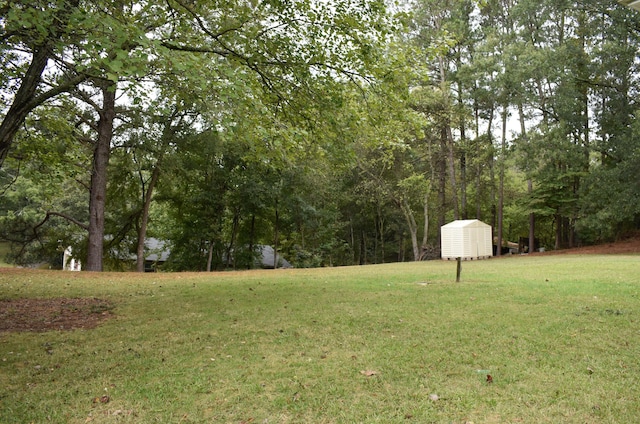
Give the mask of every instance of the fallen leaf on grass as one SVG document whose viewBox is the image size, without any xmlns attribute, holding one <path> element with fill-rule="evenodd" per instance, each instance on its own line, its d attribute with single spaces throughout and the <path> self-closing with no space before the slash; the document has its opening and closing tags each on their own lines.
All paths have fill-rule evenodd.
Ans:
<svg viewBox="0 0 640 424">
<path fill-rule="evenodd" d="M 486 382 L 488 383 L 492 383 L 493 381 L 493 377 L 489 374 L 487 374 Z"/>
<path fill-rule="evenodd" d="M 134 411 L 132 410 L 126 410 L 116 409 L 118 410 L 111 411 L 107 411 L 106 410 L 105 415 L 112 416 L 120 416 L 118 415 L 126 416 L 130 416 L 134 415 Z"/>
<path fill-rule="evenodd" d="M 374 370 L 364 370 L 360 371 L 361 374 L 368 377 L 374 376 L 378 374 L 378 372 Z"/>
<path fill-rule="evenodd" d="M 97 403 L 107 403 L 110 401 L 110 397 L 106 395 L 99 397 L 95 397 L 92 402 L 92 403 L 96 404 Z"/>
</svg>

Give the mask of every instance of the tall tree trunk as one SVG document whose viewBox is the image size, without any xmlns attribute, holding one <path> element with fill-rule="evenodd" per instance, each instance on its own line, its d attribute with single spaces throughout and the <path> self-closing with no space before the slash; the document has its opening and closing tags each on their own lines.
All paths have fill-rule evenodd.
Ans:
<svg viewBox="0 0 640 424">
<path fill-rule="evenodd" d="M 456 181 L 455 166 L 454 142 L 450 119 L 447 117 L 442 125 L 441 134 L 443 149 L 446 155 L 451 188 L 453 195 L 454 219 L 459 220 L 458 190 Z M 443 112 L 448 116 L 452 108 L 450 96 L 450 90 L 447 81 L 447 72 L 445 59 L 442 55 L 438 57 L 440 77 L 440 89 L 442 93 L 444 108 Z"/>
<path fill-rule="evenodd" d="M 227 248 L 227 257 L 226 268 L 229 268 L 231 264 L 237 232 L 240 220 L 240 214 L 238 210 L 235 210 L 232 222 L 231 236 L 229 244 Z M 236 269 L 236 262 L 234 259 L 233 264 L 233 269 Z M 277 259 L 276 262 L 277 264 Z"/>
<path fill-rule="evenodd" d="M 161 173 L 162 162 L 168 145 L 172 140 L 175 132 L 172 123 L 177 114 L 177 110 L 174 110 L 163 129 L 161 141 L 159 146 L 160 150 L 148 185 L 145 192 L 144 180 L 141 176 L 141 183 L 143 198 L 143 205 L 139 233 L 138 231 L 137 254 L 137 272 L 144 272 L 144 257 L 145 243 L 150 211 L 150 206 L 153 198 L 153 194 Z"/>
<path fill-rule="evenodd" d="M 496 185 L 495 176 L 495 160 L 492 155 L 490 159 L 489 167 L 490 179 L 490 188 L 491 210 L 491 224 L 495 236 L 497 232 L 497 224 L 498 220 L 497 213 Z"/>
<path fill-rule="evenodd" d="M 438 172 L 438 227 L 439 229 L 446 224 L 445 219 L 446 215 L 446 169 L 445 146 L 441 146 L 442 150 L 437 162 Z M 437 234 L 437 245 L 440 246 L 441 242 L 441 231 L 439 230 Z"/>
<path fill-rule="evenodd" d="M 482 210 L 481 191 L 482 185 L 481 181 L 482 173 L 482 165 L 480 160 L 478 160 L 476 172 L 477 172 L 476 179 L 476 219 L 481 220 L 482 218 Z"/>
<path fill-rule="evenodd" d="M 468 219 L 467 206 L 467 161 L 466 152 L 463 150 L 460 155 L 460 180 L 461 202 L 461 219 Z"/>
<path fill-rule="evenodd" d="M 252 213 L 251 218 L 251 222 L 249 238 L 249 243 L 248 247 L 251 257 L 251 261 L 248 265 L 248 269 L 249 269 L 253 268 L 253 264 L 254 260 L 253 259 L 254 249 L 255 227 L 256 216 L 255 213 Z"/>
<path fill-rule="evenodd" d="M 529 215 L 529 223 L 528 246 L 529 244 L 528 252 L 530 253 L 535 251 L 535 215 L 532 211 Z M 528 192 L 531 197 L 533 190 L 533 182 L 530 178 L 528 181 Z"/>
<path fill-rule="evenodd" d="M 384 233 L 385 229 L 384 224 L 385 224 L 384 219 L 384 217 L 381 217 L 380 222 L 380 232 L 381 240 L 380 238 L 381 250 L 381 263 L 385 263 L 385 254 L 386 256 L 385 250 L 385 246 Z"/>
<path fill-rule="evenodd" d="M 160 164 L 158 162 L 153 170 L 152 175 L 145 193 L 144 194 L 144 199 L 138 235 L 136 261 L 136 272 L 145 272 L 145 243 L 148 224 L 150 207 L 152 200 L 153 191 L 156 185 L 160 175 Z"/>
<path fill-rule="evenodd" d="M 460 174 L 461 218 L 466 219 L 468 218 L 467 207 L 467 162 L 466 149 L 467 147 L 465 117 L 460 117 L 460 144 L 461 148 L 460 155 Z M 462 107 L 461 93 L 459 96 L 461 105 Z"/>
<path fill-rule="evenodd" d="M 561 248 L 562 244 L 562 217 L 558 210 L 555 215 L 555 222 L 556 226 L 555 239 L 554 249 L 557 250 Z"/>
<path fill-rule="evenodd" d="M 381 210 L 379 202 L 376 208 L 377 221 L 376 226 L 379 237 L 380 254 L 380 258 L 379 263 L 385 263 L 385 243 L 384 239 L 385 225 L 385 219 Z M 376 252 L 378 249 L 377 242 L 376 244 Z M 379 261 L 376 259 L 377 263 Z"/>
<path fill-rule="evenodd" d="M 279 217 L 278 202 L 276 198 L 275 205 L 275 218 L 274 241 L 274 248 L 273 246 L 274 254 L 274 269 L 277 269 L 277 264 L 279 236 Z"/>
<path fill-rule="evenodd" d="M 404 215 L 407 222 L 411 238 L 414 261 L 419 261 L 421 254 L 420 246 L 418 245 L 417 232 L 418 227 L 414 216 L 410 206 L 405 199 L 402 199 L 397 201 Z"/>
<path fill-rule="evenodd" d="M 99 113 L 98 131 L 97 138 L 94 148 L 90 192 L 89 215 L 88 248 L 86 271 L 103 271 L 103 252 L 106 196 L 107 186 L 107 172 L 112 140 L 115 115 L 116 83 L 104 80 L 101 84 L 101 88 L 103 99 L 102 107 Z"/>
<path fill-rule="evenodd" d="M 455 170 L 454 140 L 451 127 L 448 123 L 445 128 L 445 132 L 448 149 L 448 166 L 449 170 L 451 187 L 453 195 L 454 219 L 456 220 L 460 219 L 459 205 L 458 200 L 458 192 L 456 175 Z"/>
<path fill-rule="evenodd" d="M 378 216 L 376 212 L 376 216 L 374 218 L 374 236 L 373 257 L 373 263 L 378 263 L 378 245 L 379 229 L 379 225 Z"/>
<path fill-rule="evenodd" d="M 365 265 L 367 260 L 366 255 L 366 237 L 364 229 L 362 229 L 361 232 L 360 243 L 360 247 L 359 264 L 361 265 Z"/>
<path fill-rule="evenodd" d="M 350 216 L 349 222 L 350 238 L 351 244 L 352 260 L 352 264 L 356 265 L 356 260 L 355 231 L 353 221 L 353 216 Z"/>
<path fill-rule="evenodd" d="M 423 201 L 423 213 L 424 217 L 423 236 L 422 240 L 421 249 L 420 260 L 425 259 L 425 256 L 428 252 L 428 241 L 429 219 L 429 191 L 427 191 L 424 196 Z"/>
<path fill-rule="evenodd" d="M 504 105 L 502 115 L 502 134 L 499 165 L 499 182 L 498 205 L 497 215 L 498 217 L 497 251 L 496 256 L 501 256 L 502 245 L 504 236 L 503 219 L 504 221 L 504 189 L 505 167 L 506 143 L 507 124 L 508 110 L 506 105 Z"/>
<path fill-rule="evenodd" d="M 482 199 L 481 195 L 482 193 L 482 170 L 484 162 L 482 152 L 484 151 L 482 143 L 477 143 L 477 167 L 476 190 L 476 219 L 481 220 L 482 218 Z M 494 115 L 494 108 L 492 104 L 488 114 L 489 120 L 487 125 L 486 136 L 488 141 L 486 147 L 492 152 L 493 148 L 493 144 L 492 131 Z M 490 161 L 490 170 L 492 170 L 493 154 L 491 153 Z M 495 229 L 495 224 L 493 221 L 491 226 Z M 491 179 L 493 183 L 493 178 L 491 175 Z"/>
<path fill-rule="evenodd" d="M 209 243 L 209 245 L 207 259 L 206 271 L 211 273 L 212 267 L 213 252 L 214 246 L 214 242 L 212 239 Z"/>
<path fill-rule="evenodd" d="M 490 210 L 491 218 L 491 224 L 493 233 L 492 236 L 495 236 L 497 232 L 497 219 L 496 194 L 495 171 L 495 162 L 494 143 L 493 138 L 490 132 L 488 133 L 489 141 L 489 146 L 490 150 L 489 163 L 490 192 L 491 212 Z M 489 127 L 489 131 L 491 131 L 491 127 Z M 489 120 L 492 121 L 492 118 Z"/>
<path fill-rule="evenodd" d="M 518 100 L 518 109 L 520 125 L 521 142 L 526 144 L 529 142 L 527 133 L 525 115 L 522 101 Z M 530 253 L 535 251 L 535 214 L 530 211 L 529 218 L 528 245 L 528 252 Z M 527 190 L 530 197 L 532 196 L 533 190 L 533 182 L 530 176 L 527 181 Z M 525 170 L 529 175 L 531 172 L 531 168 L 528 157 L 526 158 L 527 162 L 525 166 Z"/>
<path fill-rule="evenodd" d="M 34 51 L 31 62 L 16 94 L 14 100 L 5 117 L 0 125 L 0 169 L 7 155 L 11 144 L 16 133 L 28 115 L 35 106 L 31 104 L 39 84 L 41 76 L 46 66 L 51 52 L 49 46 L 44 46 Z"/>
</svg>

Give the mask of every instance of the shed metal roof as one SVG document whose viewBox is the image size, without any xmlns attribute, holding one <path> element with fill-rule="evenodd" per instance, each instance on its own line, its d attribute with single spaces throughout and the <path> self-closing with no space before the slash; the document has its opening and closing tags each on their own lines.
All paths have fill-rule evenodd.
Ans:
<svg viewBox="0 0 640 424">
<path fill-rule="evenodd" d="M 466 220 L 456 220 L 444 225 L 443 227 L 450 228 L 464 228 L 471 227 L 469 228 L 481 227 L 485 227 L 489 226 L 489 225 L 479 220 L 475 219 L 470 219 Z"/>
</svg>

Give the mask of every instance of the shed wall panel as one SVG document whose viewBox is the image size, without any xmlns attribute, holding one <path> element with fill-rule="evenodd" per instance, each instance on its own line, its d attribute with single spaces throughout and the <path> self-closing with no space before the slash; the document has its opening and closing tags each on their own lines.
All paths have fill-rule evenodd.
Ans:
<svg viewBox="0 0 640 424">
<path fill-rule="evenodd" d="M 458 220 L 441 227 L 441 254 L 442 258 L 449 259 L 457 258 L 472 259 L 492 256 L 492 230 L 490 226 L 478 220 Z"/>
</svg>

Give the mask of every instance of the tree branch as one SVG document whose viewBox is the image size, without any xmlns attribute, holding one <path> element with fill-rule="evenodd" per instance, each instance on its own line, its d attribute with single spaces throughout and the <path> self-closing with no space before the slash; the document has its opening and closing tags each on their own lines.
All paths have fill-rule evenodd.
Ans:
<svg viewBox="0 0 640 424">
<path fill-rule="evenodd" d="M 35 226 L 33 230 L 34 234 L 37 232 L 37 229 L 44 225 L 50 218 L 52 216 L 57 216 L 63 218 L 68 221 L 76 225 L 82 229 L 88 231 L 89 228 L 88 225 L 81 222 L 70 216 L 63 213 L 52 211 L 47 211 L 44 219 L 40 223 Z"/>
<path fill-rule="evenodd" d="M 205 24 L 202 18 L 191 8 L 186 5 L 181 0 L 176 0 L 177 3 L 188 12 L 197 23 L 200 28 L 203 32 L 219 42 L 221 37 L 230 32 L 237 31 L 241 29 L 245 24 L 247 22 L 242 22 L 236 27 L 230 27 L 221 31 L 222 32 L 215 33 L 208 28 Z"/>
<path fill-rule="evenodd" d="M 18 166 L 15 174 L 12 178 L 12 179 L 4 188 L 0 193 L 0 197 L 4 196 L 6 193 L 11 187 L 18 179 L 20 175 L 20 171 L 22 162 L 22 160 L 18 160 Z"/>
<path fill-rule="evenodd" d="M 171 50 L 177 51 L 197 53 L 213 53 L 221 56 L 226 57 L 232 54 L 231 52 L 222 50 L 209 48 L 188 46 L 180 45 L 172 43 L 164 40 L 161 44 L 162 46 Z"/>
<path fill-rule="evenodd" d="M 49 90 L 42 93 L 32 99 L 28 106 L 32 108 L 32 109 L 50 99 L 64 92 L 68 92 L 82 82 L 88 79 L 88 75 L 84 74 L 79 74 L 74 77 L 64 80 L 63 82 L 54 87 Z"/>
</svg>

